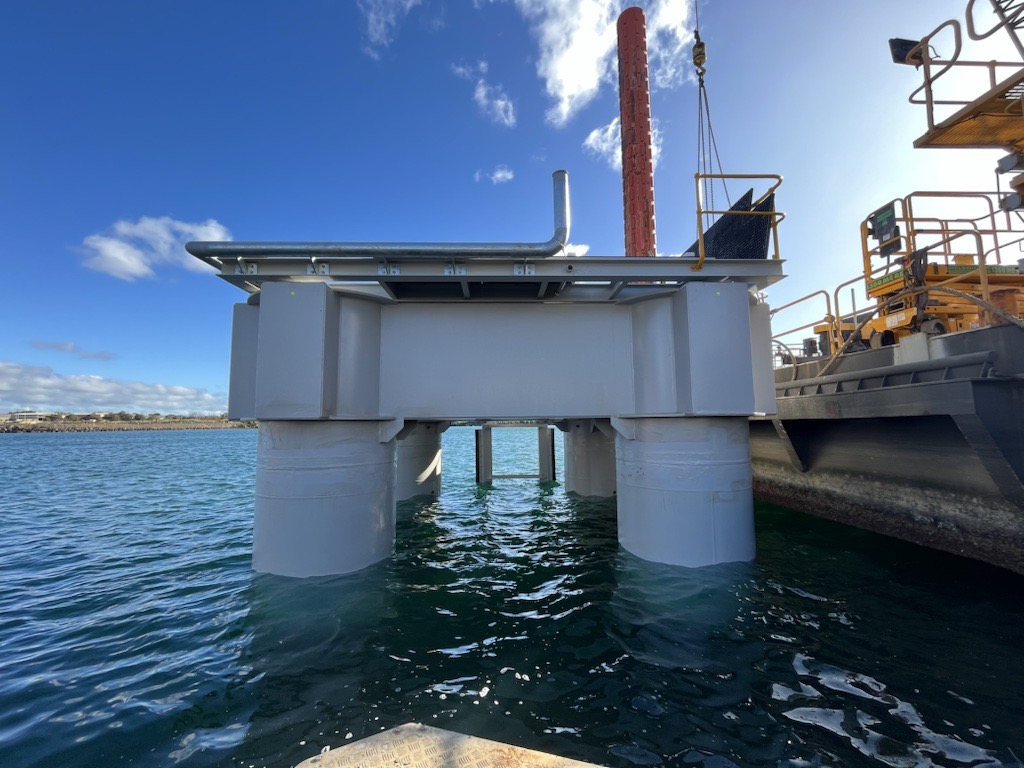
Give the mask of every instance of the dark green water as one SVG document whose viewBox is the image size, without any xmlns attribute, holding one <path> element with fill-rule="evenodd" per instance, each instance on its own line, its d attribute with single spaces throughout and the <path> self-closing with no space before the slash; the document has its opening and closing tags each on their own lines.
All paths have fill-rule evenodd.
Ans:
<svg viewBox="0 0 1024 768">
<path fill-rule="evenodd" d="M 297 581 L 253 574 L 249 563 L 255 435 L 249 431 L 0 436 L 0 766 L 284 766 L 407 721 L 416 721 L 612 766 L 1015 765 L 1024 752 L 1024 580 L 1011 574 L 773 507 L 758 507 L 758 562 L 689 570 L 644 563 L 617 548 L 614 503 L 581 501 L 527 480 L 504 481 L 490 491 L 472 484 L 472 434 L 454 429 L 445 435 L 445 489 L 440 501 L 400 505 L 396 554 L 388 561 L 353 576 Z M 507 431 L 496 438 L 497 472 L 522 470 L 534 459 L 535 434 Z"/>
</svg>

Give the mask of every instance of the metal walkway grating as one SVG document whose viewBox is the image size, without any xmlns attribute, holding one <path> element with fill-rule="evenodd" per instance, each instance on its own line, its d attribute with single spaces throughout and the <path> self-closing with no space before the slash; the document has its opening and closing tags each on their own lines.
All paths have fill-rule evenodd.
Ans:
<svg viewBox="0 0 1024 768">
<path fill-rule="evenodd" d="M 1021 108 L 1021 99 L 1024 94 L 1024 69 L 1021 69 L 986 93 L 936 125 L 914 142 L 916 148 L 1002 148 L 1008 150 L 1024 150 L 1024 119 Z"/>
</svg>

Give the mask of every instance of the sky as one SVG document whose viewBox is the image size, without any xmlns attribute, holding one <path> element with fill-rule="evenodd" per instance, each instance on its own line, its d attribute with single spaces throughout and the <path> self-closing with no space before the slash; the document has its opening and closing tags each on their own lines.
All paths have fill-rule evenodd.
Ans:
<svg viewBox="0 0 1024 768">
<path fill-rule="evenodd" d="M 623 254 L 621 175 L 617 167 L 615 17 L 628 4 L 617 0 L 302 0 L 298 2 L 174 0 L 40 0 L 0 3 L 0 259 L 6 279 L 0 306 L 0 412 L 24 410 L 214 413 L 226 411 L 231 307 L 247 297 L 183 251 L 186 240 L 417 241 L 544 241 L 552 231 L 551 172 L 570 172 L 574 246 L 579 254 L 610 256 Z M 906 103 L 921 75 L 889 61 L 888 37 L 920 38 L 948 18 L 962 18 L 965 0 L 699 0 L 646 0 L 657 149 L 655 184 L 658 251 L 678 254 L 695 239 L 693 174 L 697 166 L 697 88 L 689 57 L 696 18 L 708 50 L 706 81 L 718 151 L 726 173 L 781 173 L 777 207 L 787 215 L 779 236 L 787 277 L 768 292 L 774 306 L 856 276 L 860 270 L 859 225 L 866 215 L 891 199 L 922 189 L 993 189 L 996 152 L 912 149 L 925 124 L 923 109 Z"/>
</svg>

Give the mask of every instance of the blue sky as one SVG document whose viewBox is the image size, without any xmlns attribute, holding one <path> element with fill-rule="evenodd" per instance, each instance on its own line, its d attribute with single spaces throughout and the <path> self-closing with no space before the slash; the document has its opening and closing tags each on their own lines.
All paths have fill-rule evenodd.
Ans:
<svg viewBox="0 0 1024 768">
<path fill-rule="evenodd" d="M 626 4 L 612 0 L 312 0 L 290 3 L 177 0 L 77 2 L 0 3 L 0 254 L 6 278 L 0 309 L 0 412 L 22 408 L 218 413 L 226 408 L 231 306 L 246 295 L 208 273 L 180 247 L 187 239 L 452 241 L 546 240 L 551 231 L 551 171 L 569 170 L 573 205 L 573 242 L 597 255 L 622 254 L 621 180 L 612 162 L 618 147 L 599 141 L 617 114 L 614 19 Z M 782 173 L 778 207 L 788 215 L 780 235 L 789 277 L 769 292 L 774 305 L 855 276 L 859 268 L 858 223 L 878 205 L 916 189 L 993 188 L 993 152 L 912 150 L 925 121 L 921 109 L 905 102 L 919 75 L 889 62 L 888 37 L 920 37 L 946 19 L 963 15 L 963 0 L 785 0 L 706 0 L 698 11 L 709 54 L 707 79 L 717 140 L 726 172 Z M 647 9 L 654 89 L 652 104 L 660 145 L 655 182 L 659 253 L 677 253 L 694 241 L 693 173 L 696 166 L 696 89 L 689 62 L 694 7 L 684 0 L 648 0 Z"/>
</svg>

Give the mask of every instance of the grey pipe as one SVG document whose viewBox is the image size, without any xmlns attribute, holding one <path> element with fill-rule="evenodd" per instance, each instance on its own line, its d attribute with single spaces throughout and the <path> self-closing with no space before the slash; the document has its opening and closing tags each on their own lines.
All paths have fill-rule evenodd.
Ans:
<svg viewBox="0 0 1024 768">
<path fill-rule="evenodd" d="M 554 233 L 548 241 L 529 243 L 427 243 L 311 242 L 227 241 L 193 241 L 185 244 L 186 250 L 191 254 L 219 268 L 223 261 L 239 258 L 265 256 L 306 258 L 372 257 L 376 259 L 457 257 L 468 258 L 546 258 L 559 253 L 568 242 L 570 230 L 570 212 L 568 174 L 563 169 L 553 173 Z"/>
</svg>

